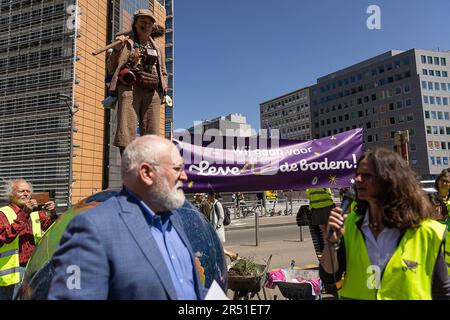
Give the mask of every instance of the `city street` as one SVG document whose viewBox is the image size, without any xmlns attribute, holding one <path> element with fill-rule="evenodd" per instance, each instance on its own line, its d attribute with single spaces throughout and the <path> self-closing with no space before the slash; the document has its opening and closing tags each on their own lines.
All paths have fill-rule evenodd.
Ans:
<svg viewBox="0 0 450 320">
<path fill-rule="evenodd" d="M 288 216 L 260 217 L 259 222 L 259 245 L 256 247 L 255 234 L 255 218 L 254 216 L 243 219 L 236 219 L 226 228 L 226 242 L 223 247 L 230 251 L 237 253 L 242 257 L 252 257 L 256 263 L 265 264 L 271 254 L 272 255 L 269 270 L 280 268 L 289 268 L 293 259 L 296 267 L 307 268 L 316 267 L 318 263 L 309 232 L 308 227 L 303 227 L 303 241 L 300 241 L 300 228 L 296 225 L 295 216 L 290 215 Z M 266 288 L 267 299 L 276 299 L 280 300 L 285 299 L 276 286 L 274 290 Z M 232 299 L 233 292 L 230 289 L 227 294 Z M 263 298 L 262 291 L 259 295 Z"/>
</svg>

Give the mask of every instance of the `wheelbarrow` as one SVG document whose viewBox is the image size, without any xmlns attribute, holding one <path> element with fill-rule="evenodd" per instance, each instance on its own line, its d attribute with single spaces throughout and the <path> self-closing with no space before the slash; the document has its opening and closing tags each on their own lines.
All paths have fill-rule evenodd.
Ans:
<svg viewBox="0 0 450 320">
<path fill-rule="evenodd" d="M 261 299 L 259 292 L 263 289 L 264 299 L 267 300 L 267 297 L 264 286 L 265 285 L 272 255 L 270 255 L 267 261 L 267 265 L 259 264 L 256 265 L 259 270 L 259 276 L 247 275 L 233 275 L 229 274 L 228 279 L 228 289 L 234 291 L 233 300 L 241 300 L 239 299 L 248 300 L 252 299 L 256 295 L 260 301 Z"/>
</svg>

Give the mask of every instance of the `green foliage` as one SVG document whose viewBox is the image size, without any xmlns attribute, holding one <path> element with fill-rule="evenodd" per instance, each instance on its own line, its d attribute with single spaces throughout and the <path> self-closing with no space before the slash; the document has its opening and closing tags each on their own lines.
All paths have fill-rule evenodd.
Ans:
<svg viewBox="0 0 450 320">
<path fill-rule="evenodd" d="M 240 257 L 240 258 L 232 262 L 230 270 L 232 273 L 243 276 L 252 276 L 257 277 L 261 276 L 264 272 L 262 271 L 264 271 L 261 265 L 255 263 L 253 257 L 248 258 L 244 257 Z"/>
</svg>

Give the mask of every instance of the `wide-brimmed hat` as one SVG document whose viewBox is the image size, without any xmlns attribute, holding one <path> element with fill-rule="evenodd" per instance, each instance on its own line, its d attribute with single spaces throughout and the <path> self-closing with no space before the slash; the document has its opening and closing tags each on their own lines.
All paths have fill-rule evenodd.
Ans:
<svg viewBox="0 0 450 320">
<path fill-rule="evenodd" d="M 155 19 L 152 11 L 148 9 L 138 9 L 138 10 L 134 12 L 134 15 L 135 19 L 139 17 L 140 16 L 145 16 L 150 17 L 155 23 L 156 21 L 156 19 Z"/>
</svg>

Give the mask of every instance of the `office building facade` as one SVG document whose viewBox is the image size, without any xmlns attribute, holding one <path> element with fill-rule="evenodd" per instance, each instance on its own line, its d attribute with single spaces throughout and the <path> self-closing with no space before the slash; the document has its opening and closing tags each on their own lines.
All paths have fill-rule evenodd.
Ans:
<svg viewBox="0 0 450 320">
<path fill-rule="evenodd" d="M 450 52 L 440 52 L 415 49 L 405 51 L 390 51 L 352 66 L 317 79 L 317 84 L 311 87 L 311 121 L 313 139 L 332 135 L 355 128 L 363 128 L 365 149 L 380 147 L 394 148 L 394 132 L 408 130 L 410 138 L 409 145 L 409 160 L 412 167 L 423 179 L 437 174 L 443 169 L 449 167 L 450 149 L 450 77 Z"/>
<path fill-rule="evenodd" d="M 0 3 L 0 72 L 3 76 L 0 82 L 0 179 L 25 178 L 33 183 L 35 192 L 48 191 L 61 209 L 108 186 L 110 178 L 109 158 L 114 157 L 109 146 L 115 125 L 113 114 L 102 106 L 101 102 L 105 97 L 105 53 L 93 57 L 92 52 L 110 42 L 114 34 L 130 25 L 134 10 L 145 7 L 154 10 L 158 23 L 165 25 L 165 10 L 158 2 L 131 0 L 7 0 Z M 164 116 L 161 120 L 162 135 L 164 133 Z"/>
<path fill-rule="evenodd" d="M 280 138 L 286 139 L 305 140 L 311 140 L 310 103 L 310 88 L 306 87 L 278 97 L 262 103 L 260 105 L 260 127 L 271 131 L 274 129 L 279 129 Z"/>
</svg>

